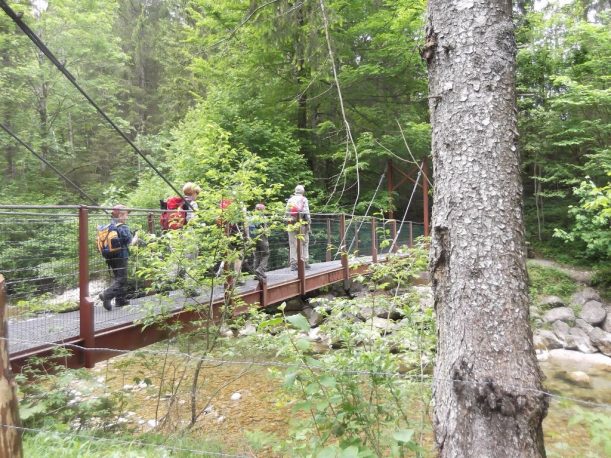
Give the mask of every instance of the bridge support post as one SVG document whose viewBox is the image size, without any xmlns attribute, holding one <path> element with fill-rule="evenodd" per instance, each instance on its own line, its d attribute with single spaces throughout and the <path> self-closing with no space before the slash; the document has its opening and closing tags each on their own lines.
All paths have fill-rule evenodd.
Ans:
<svg viewBox="0 0 611 458">
<path fill-rule="evenodd" d="M 411 248 L 413 245 L 413 225 L 412 221 L 409 221 L 409 247 Z"/>
<path fill-rule="evenodd" d="M 376 225 L 376 218 L 372 218 L 371 221 L 371 253 L 372 261 L 373 263 L 377 263 L 378 259 L 377 240 Z"/>
<path fill-rule="evenodd" d="M 90 296 L 89 287 L 89 261 L 88 224 L 89 220 L 87 207 L 81 206 L 79 209 L 79 239 L 78 243 L 79 249 L 79 306 L 80 328 L 80 337 L 83 342 L 83 348 L 95 348 L 94 308 L 93 307 L 94 303 Z M 84 350 L 83 358 L 85 368 L 91 368 L 94 366 L 93 354 Z"/>
<path fill-rule="evenodd" d="M 332 240 L 331 235 L 331 221 L 330 217 L 327 217 L 326 221 L 327 239 L 327 247 L 326 251 L 325 260 L 327 262 L 331 262 L 332 260 L 332 253 L 331 244 Z"/>
<path fill-rule="evenodd" d="M 303 243 L 302 239 L 304 228 L 304 226 L 300 224 L 298 236 L 296 237 L 297 247 L 297 270 L 299 282 L 299 287 L 301 296 L 304 296 L 306 292 L 305 277 L 305 261 L 303 258 Z"/>
<path fill-rule="evenodd" d="M 260 307 L 263 308 L 267 307 L 268 303 L 268 296 L 267 281 L 265 280 L 259 280 L 260 298 Z"/>
<path fill-rule="evenodd" d="M 6 320 L 6 314 L 5 283 L 4 278 L 0 273 L 0 384 L 3 388 L 0 391 L 0 414 L 3 424 L 0 430 L 0 456 L 22 458 L 22 452 L 21 431 L 18 429 L 21 425 L 19 416 L 18 401 L 16 394 L 14 378 L 11 371 L 8 346 L 8 336 Z"/>
<path fill-rule="evenodd" d="M 345 214 L 340 214 L 340 243 L 341 261 L 343 276 L 343 284 L 345 291 L 349 290 L 350 286 L 349 265 L 347 249 L 346 240 L 346 227 Z"/>
<path fill-rule="evenodd" d="M 422 162 L 423 182 L 422 186 L 423 194 L 423 203 L 424 225 L 424 236 L 427 237 L 429 236 L 429 228 L 430 224 L 429 217 L 429 185 L 428 178 L 429 174 L 428 163 L 425 157 Z"/>
<path fill-rule="evenodd" d="M 154 226 L 153 213 L 148 213 L 147 218 L 148 233 L 151 234 L 155 233 L 154 232 Z"/>
</svg>

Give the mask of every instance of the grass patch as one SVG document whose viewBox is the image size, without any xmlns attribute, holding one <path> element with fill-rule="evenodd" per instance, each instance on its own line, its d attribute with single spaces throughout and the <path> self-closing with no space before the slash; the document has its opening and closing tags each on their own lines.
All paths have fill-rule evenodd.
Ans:
<svg viewBox="0 0 611 458">
<path fill-rule="evenodd" d="M 169 457 L 186 458 L 196 456 L 206 456 L 227 453 L 234 454 L 223 450 L 219 444 L 207 443 L 199 439 L 163 436 L 158 434 L 146 434 L 136 438 L 128 435 L 98 435 L 94 432 L 84 431 L 79 433 L 47 431 L 34 434 L 26 434 L 23 439 L 24 456 L 55 458 L 96 458 L 119 457 L 150 458 Z"/>
<path fill-rule="evenodd" d="M 529 278 L 529 292 L 533 301 L 536 301 L 542 297 L 551 295 L 560 297 L 566 301 L 578 288 L 578 284 L 566 274 L 554 268 L 540 266 L 533 263 L 527 263 Z"/>
</svg>

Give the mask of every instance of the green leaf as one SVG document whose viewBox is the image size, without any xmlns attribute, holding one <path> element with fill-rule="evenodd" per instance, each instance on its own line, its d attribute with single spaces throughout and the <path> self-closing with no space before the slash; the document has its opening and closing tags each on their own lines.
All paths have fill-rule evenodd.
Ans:
<svg viewBox="0 0 611 458">
<path fill-rule="evenodd" d="M 396 441 L 406 443 L 410 442 L 413 436 L 414 432 L 414 430 L 399 430 L 399 431 L 394 432 L 393 437 Z"/>
<path fill-rule="evenodd" d="M 316 455 L 316 458 L 336 458 L 338 455 L 338 447 L 334 445 L 330 446 L 327 446 Z"/>
<path fill-rule="evenodd" d="M 295 343 L 296 347 L 301 351 L 305 352 L 310 350 L 311 348 L 311 344 L 308 340 L 304 339 L 298 339 Z"/>
<path fill-rule="evenodd" d="M 319 379 L 320 384 L 325 387 L 332 388 L 330 387 L 335 387 L 337 382 L 335 378 L 326 374 Z"/>
<path fill-rule="evenodd" d="M 300 314 L 295 315 L 288 316 L 287 315 L 286 320 L 296 328 L 302 331 L 307 332 L 310 328 L 310 326 L 307 320 L 304 316 Z"/>
<path fill-rule="evenodd" d="M 35 415 L 46 411 L 46 405 L 41 402 L 35 405 L 27 404 L 22 404 L 19 409 L 19 414 L 22 421 L 30 418 Z"/>
<path fill-rule="evenodd" d="M 343 458 L 358 458 L 359 454 L 359 450 L 357 446 L 350 446 L 342 450 L 340 457 Z"/>
</svg>

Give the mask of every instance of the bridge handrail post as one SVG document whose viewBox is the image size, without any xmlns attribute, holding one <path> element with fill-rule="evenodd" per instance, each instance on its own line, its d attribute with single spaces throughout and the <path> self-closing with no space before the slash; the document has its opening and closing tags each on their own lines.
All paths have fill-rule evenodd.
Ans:
<svg viewBox="0 0 611 458">
<path fill-rule="evenodd" d="M 371 251 L 372 263 L 377 263 L 378 259 L 377 241 L 376 224 L 376 219 L 374 216 L 371 220 Z"/>
<path fill-rule="evenodd" d="M 349 263 L 346 242 L 346 219 L 345 214 L 342 213 L 340 216 L 340 222 L 339 226 L 340 234 L 340 242 L 341 262 L 343 275 L 343 279 L 344 289 L 347 290 L 351 287 L 350 286 Z"/>
<path fill-rule="evenodd" d="M 3 275 L 0 274 L 0 372 L 0 385 L 4 387 L 0 392 L 0 414 L 3 421 L 3 427 L 0 431 L 0 456 L 22 458 L 22 448 L 21 433 L 19 429 L 21 425 L 19 414 L 18 401 L 16 394 L 15 383 L 11 369 L 8 345 L 8 330 L 6 320 L 6 304 L 5 281 Z"/>
<path fill-rule="evenodd" d="M 301 224 L 301 218 L 298 219 L 299 228 L 299 232 L 296 238 L 297 252 L 297 270 L 299 282 L 300 295 L 304 296 L 306 292 L 305 277 L 305 261 L 303 258 L 303 243 L 302 239 L 304 232 L 304 225 Z"/>
<path fill-rule="evenodd" d="M 88 227 L 89 219 L 88 208 L 82 205 L 79 209 L 79 234 L 78 238 L 79 266 L 79 309 L 80 337 L 83 342 L 83 348 L 95 348 L 94 303 L 90 296 L 89 287 L 90 276 L 89 269 L 89 239 Z M 94 366 L 93 355 L 85 350 L 83 357 L 85 368 L 91 368 Z"/>
<path fill-rule="evenodd" d="M 397 226 L 397 220 L 393 219 L 391 222 L 391 225 L 392 243 L 390 251 L 394 253 L 397 252 L 398 248 Z"/>
<path fill-rule="evenodd" d="M 149 235 L 154 233 L 154 224 L 153 213 L 151 212 L 150 211 L 147 215 L 147 227 Z"/>
<path fill-rule="evenodd" d="M 332 240 L 331 235 L 331 218 L 327 216 L 326 220 L 327 242 L 327 247 L 326 251 L 325 260 L 327 262 L 331 262 L 332 260 L 332 253 L 331 244 Z"/>
</svg>

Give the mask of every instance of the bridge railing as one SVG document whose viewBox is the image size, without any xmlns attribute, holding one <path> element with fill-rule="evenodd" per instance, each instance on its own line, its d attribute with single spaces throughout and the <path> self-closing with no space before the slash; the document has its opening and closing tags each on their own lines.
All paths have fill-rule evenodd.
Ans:
<svg viewBox="0 0 611 458">
<path fill-rule="evenodd" d="M 96 247 L 96 228 L 110 221 L 110 209 L 73 206 L 22 206 L 0 205 L 0 272 L 6 277 L 6 284 L 9 320 L 20 320 L 20 328 L 31 338 L 47 341 L 47 335 L 60 336 L 62 340 L 76 339 L 125 322 L 126 315 L 133 313 L 134 320 L 139 316 L 139 311 L 127 309 L 107 311 L 102 308 L 98 296 L 110 283 L 111 273 Z M 422 224 L 356 216 L 348 217 L 337 214 L 312 214 L 309 237 L 309 264 L 336 262 L 336 269 L 342 264 L 342 255 L 364 257 L 374 260 L 401 245 L 410 245 L 416 237 L 424 233 Z M 286 224 L 281 222 L 274 227 L 270 235 L 269 281 L 280 278 L 283 282 L 297 279 L 301 272 L 289 270 L 289 250 Z M 129 225 L 133 232 L 163 234 L 159 223 L 160 210 L 132 209 L 129 216 Z M 133 250 L 129 262 L 129 297 L 134 298 L 150 294 L 149 285 L 137 274 L 145 264 L 138 250 Z M 19 351 L 19 345 L 13 345 L 12 351 Z M 79 310 L 78 314 L 60 312 Z M 246 262 L 244 273 L 248 275 Z M 344 225 L 345 235 L 340 231 Z M 49 319 L 40 320 L 41 315 Z"/>
</svg>

